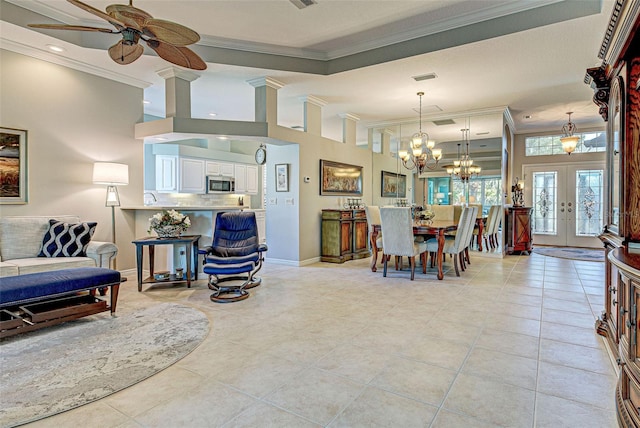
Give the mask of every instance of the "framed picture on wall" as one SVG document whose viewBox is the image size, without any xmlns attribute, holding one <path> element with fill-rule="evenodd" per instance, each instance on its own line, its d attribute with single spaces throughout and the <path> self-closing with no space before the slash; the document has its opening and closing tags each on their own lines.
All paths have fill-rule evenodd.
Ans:
<svg viewBox="0 0 640 428">
<path fill-rule="evenodd" d="M 356 196 L 362 196 L 363 167 L 325 160 L 320 159 L 320 195 L 332 195 L 339 196 L 343 195 Z"/>
<path fill-rule="evenodd" d="M 0 128 L 0 204 L 27 204 L 27 131 L 23 130 L 7 128 Z"/>
<path fill-rule="evenodd" d="M 276 174 L 276 192 L 289 192 L 289 164 L 275 164 Z"/>
<path fill-rule="evenodd" d="M 406 198 L 406 188 L 407 182 L 406 175 L 402 174 L 389 172 L 385 171 L 381 171 L 381 197 L 394 198 Z"/>
</svg>

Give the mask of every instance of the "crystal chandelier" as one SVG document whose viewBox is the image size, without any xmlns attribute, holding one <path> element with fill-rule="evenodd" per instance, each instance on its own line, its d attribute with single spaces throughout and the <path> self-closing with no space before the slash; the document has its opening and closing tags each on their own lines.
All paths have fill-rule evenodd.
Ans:
<svg viewBox="0 0 640 428">
<path fill-rule="evenodd" d="M 430 140 L 427 133 L 422 132 L 421 122 L 422 114 L 422 97 L 425 92 L 418 92 L 417 94 L 420 98 L 419 123 L 419 132 L 413 135 L 409 143 L 409 150 L 402 149 L 398 151 L 398 155 L 402 161 L 403 166 L 409 170 L 416 169 L 418 174 L 421 174 L 425 168 L 432 170 L 437 166 L 438 162 L 442 157 L 442 150 L 434 148 L 436 141 Z"/>
<path fill-rule="evenodd" d="M 462 135 L 462 141 L 466 143 L 465 149 L 464 153 L 460 154 L 460 149 L 461 143 L 458 143 L 458 159 L 453 162 L 455 164 L 446 166 L 447 173 L 453 176 L 457 176 L 461 180 L 465 182 L 481 173 L 481 167 L 474 165 L 472 160 L 469 155 L 470 136 L 468 127 L 461 129 Z"/>
<path fill-rule="evenodd" d="M 571 114 L 574 112 L 566 112 L 569 116 L 569 121 L 561 128 L 565 136 L 560 138 L 562 145 L 563 150 L 570 155 L 574 151 L 578 143 L 581 137 L 572 135 L 578 130 L 575 124 L 571 122 Z"/>
</svg>

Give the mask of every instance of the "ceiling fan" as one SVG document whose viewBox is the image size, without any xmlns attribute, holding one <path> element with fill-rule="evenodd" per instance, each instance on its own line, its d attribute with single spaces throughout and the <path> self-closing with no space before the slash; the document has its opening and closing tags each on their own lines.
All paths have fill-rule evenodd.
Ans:
<svg viewBox="0 0 640 428">
<path fill-rule="evenodd" d="M 110 5 L 106 8 L 106 13 L 78 0 L 67 0 L 72 4 L 111 23 L 117 30 L 105 28 L 60 24 L 29 24 L 28 26 L 34 28 L 68 30 L 110 33 L 122 35 L 122 39 L 108 49 L 109 55 L 116 63 L 124 65 L 132 63 L 140 57 L 145 49 L 137 42 L 141 39 L 162 58 L 174 64 L 187 68 L 198 70 L 203 70 L 207 68 L 205 62 L 194 52 L 185 46 L 195 43 L 200 40 L 199 34 L 189 28 L 173 22 L 154 18 L 146 12 L 132 6 L 132 0 L 129 0 L 129 5 L 116 4 Z"/>
</svg>

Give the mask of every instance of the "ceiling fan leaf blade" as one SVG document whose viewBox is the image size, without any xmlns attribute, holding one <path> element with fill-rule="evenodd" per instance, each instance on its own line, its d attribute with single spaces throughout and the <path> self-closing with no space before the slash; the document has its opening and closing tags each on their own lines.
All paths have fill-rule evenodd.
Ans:
<svg viewBox="0 0 640 428">
<path fill-rule="evenodd" d="M 134 28 L 141 31 L 146 21 L 153 18 L 150 14 L 143 10 L 127 5 L 115 4 L 113 5 L 109 5 L 106 9 L 107 13 L 112 17 L 124 23 L 129 27 Z"/>
<path fill-rule="evenodd" d="M 119 29 L 126 28 L 126 25 L 122 22 L 104 12 L 78 0 L 67 0 L 67 1 L 80 8 L 109 22 L 117 28 Z"/>
<path fill-rule="evenodd" d="M 61 24 L 28 24 L 28 27 L 46 29 L 65 30 L 84 31 L 97 32 L 114 33 L 118 32 L 111 29 L 97 27 L 81 26 Z"/>
<path fill-rule="evenodd" d="M 174 46 L 170 44 L 156 41 L 148 41 L 147 43 L 151 48 L 155 50 L 158 55 L 165 60 L 174 64 L 187 68 L 197 70 L 205 70 L 207 67 L 205 62 L 189 48 L 178 46 Z"/>
<path fill-rule="evenodd" d="M 112 60 L 119 64 L 124 65 L 132 63 L 136 60 L 142 55 L 144 50 L 143 46 L 138 44 L 130 45 L 125 44 L 122 39 L 119 42 L 112 46 L 108 49 L 108 53 Z"/>
<path fill-rule="evenodd" d="M 198 33 L 185 26 L 173 22 L 160 19 L 148 19 L 143 28 L 144 34 L 161 42 L 168 43 L 175 46 L 185 46 L 195 43 L 201 39 Z"/>
</svg>

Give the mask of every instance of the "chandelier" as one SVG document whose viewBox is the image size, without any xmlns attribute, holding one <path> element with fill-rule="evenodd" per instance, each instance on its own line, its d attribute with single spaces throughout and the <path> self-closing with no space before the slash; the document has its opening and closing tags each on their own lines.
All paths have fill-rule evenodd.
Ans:
<svg viewBox="0 0 640 428">
<path fill-rule="evenodd" d="M 422 114 L 422 97 L 425 92 L 418 92 L 417 94 L 420 98 L 419 123 L 419 132 L 414 134 L 411 138 L 408 150 L 402 149 L 398 151 L 398 155 L 402 161 L 403 166 L 409 170 L 416 169 L 419 175 L 423 172 L 425 168 L 432 170 L 437 166 L 438 162 L 442 157 L 442 150 L 434 148 L 436 141 L 430 140 L 427 133 L 422 132 L 421 122 Z"/>
<path fill-rule="evenodd" d="M 570 155 L 574 151 L 578 143 L 581 137 L 572 135 L 578 130 L 575 124 L 571 122 L 571 114 L 574 112 L 566 112 L 569 116 L 569 121 L 561 128 L 565 136 L 560 138 L 562 145 L 563 150 Z"/>
<path fill-rule="evenodd" d="M 461 155 L 460 149 L 461 143 L 458 143 L 458 159 L 454 161 L 454 164 L 445 166 L 447 173 L 453 176 L 457 176 L 461 180 L 465 182 L 481 173 L 481 167 L 474 165 L 472 160 L 469 155 L 470 136 L 468 127 L 461 129 L 462 135 L 462 141 L 466 143 L 465 150 Z"/>
</svg>

